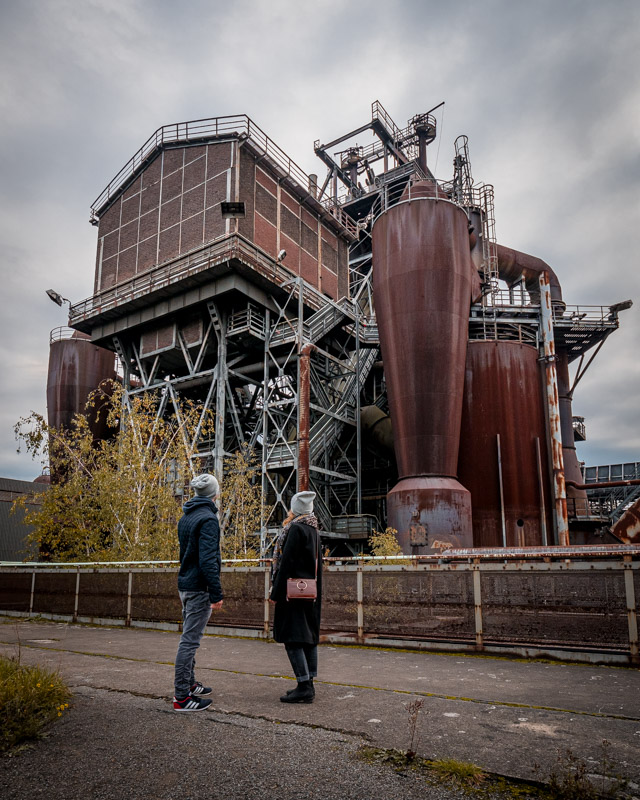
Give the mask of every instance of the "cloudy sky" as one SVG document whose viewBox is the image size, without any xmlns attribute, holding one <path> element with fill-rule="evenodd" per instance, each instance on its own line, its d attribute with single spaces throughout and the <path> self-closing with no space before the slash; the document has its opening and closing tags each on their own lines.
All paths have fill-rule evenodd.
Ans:
<svg viewBox="0 0 640 800">
<path fill-rule="evenodd" d="M 468 134 L 474 179 L 495 185 L 497 241 L 545 259 L 559 275 L 567 303 L 605 305 L 632 297 L 636 306 L 621 315 L 621 329 L 610 338 L 576 391 L 574 413 L 586 416 L 588 441 L 578 446 L 578 456 L 590 464 L 640 460 L 640 266 L 635 243 L 639 229 L 640 3 L 636 0 L 456 0 L 312 0 L 172 0 L 0 0 L 0 268 L 2 272 L 2 335 L 0 339 L 0 476 L 32 480 L 40 466 L 16 451 L 12 424 L 31 409 L 44 413 L 49 331 L 66 322 L 66 315 L 44 295 L 50 286 L 76 303 L 91 294 L 97 230 L 89 225 L 89 205 L 156 127 L 178 121 L 245 112 L 307 172 L 325 172 L 311 150 L 315 139 L 327 141 L 370 120 L 371 101 L 379 99 L 399 125 L 445 99 L 446 105 L 438 111 L 439 138 L 429 149 L 429 166 L 443 179 L 450 178 L 454 138 Z"/>
</svg>

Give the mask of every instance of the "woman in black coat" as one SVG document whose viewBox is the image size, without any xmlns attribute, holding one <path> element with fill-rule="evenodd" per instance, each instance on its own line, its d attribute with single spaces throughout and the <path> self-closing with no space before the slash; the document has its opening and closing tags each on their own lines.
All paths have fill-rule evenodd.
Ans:
<svg viewBox="0 0 640 800">
<path fill-rule="evenodd" d="M 281 702 L 292 703 L 311 703 L 316 695 L 312 680 L 317 674 L 318 646 L 320 625 L 322 586 L 322 552 L 317 520 L 313 512 L 314 492 L 304 491 L 293 496 L 291 503 L 291 511 L 284 523 L 282 532 L 278 538 L 274 554 L 274 572 L 270 600 L 275 603 L 274 624 L 274 640 L 284 644 L 297 681 L 297 687 L 280 698 Z M 287 600 L 287 578 L 304 578 L 311 579 L 317 576 L 317 600 Z"/>
</svg>

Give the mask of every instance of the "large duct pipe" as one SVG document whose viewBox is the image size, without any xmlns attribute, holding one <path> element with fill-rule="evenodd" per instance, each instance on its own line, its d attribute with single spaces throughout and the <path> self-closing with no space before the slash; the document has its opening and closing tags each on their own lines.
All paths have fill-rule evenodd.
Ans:
<svg viewBox="0 0 640 800">
<path fill-rule="evenodd" d="M 510 285 L 522 279 L 533 303 L 541 303 L 540 290 L 540 276 L 546 273 L 552 309 L 564 308 L 560 283 L 556 274 L 547 263 L 538 258 L 498 244 L 498 263 L 499 277 Z M 557 352 L 556 372 L 560 428 L 562 443 L 564 478 L 570 480 L 574 485 L 582 479 L 580 466 L 576 452 L 573 425 L 572 398 L 570 390 L 569 361 L 567 351 L 562 349 Z M 571 487 L 567 492 L 573 509 L 586 513 L 588 509 L 586 494 L 582 491 Z"/>
<path fill-rule="evenodd" d="M 547 272 L 550 287 L 552 306 L 563 304 L 561 287 L 558 279 L 552 268 L 541 259 L 501 245 L 497 245 L 498 265 L 499 277 L 511 286 L 524 278 L 526 289 L 530 296 L 533 303 L 540 304 L 539 278 L 542 273 Z"/>
<path fill-rule="evenodd" d="M 361 429 L 363 434 L 379 447 L 384 453 L 393 457 L 394 451 L 394 447 L 392 426 L 390 417 L 386 414 L 376 405 L 369 405 L 361 408 L 360 415 Z"/>
<path fill-rule="evenodd" d="M 465 548 L 472 545 L 471 494 L 456 480 L 469 313 L 474 269 L 469 252 L 468 219 L 463 209 L 446 199 L 434 197 L 435 184 L 416 183 L 400 203 L 386 210 L 375 221 L 372 232 L 374 299 L 383 357 L 400 482 L 387 495 L 388 524 L 398 531 L 398 538 L 405 552 L 423 553 L 433 551 L 436 540 Z"/>
</svg>

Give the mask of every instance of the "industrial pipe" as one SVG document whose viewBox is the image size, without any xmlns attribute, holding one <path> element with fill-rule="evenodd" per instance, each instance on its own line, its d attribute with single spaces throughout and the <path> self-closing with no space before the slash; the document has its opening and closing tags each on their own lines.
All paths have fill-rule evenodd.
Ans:
<svg viewBox="0 0 640 800">
<path fill-rule="evenodd" d="M 542 335 L 544 350 L 543 362 L 545 370 L 545 379 L 552 461 L 555 519 L 558 541 L 559 546 L 569 546 L 569 535 L 564 468 L 556 364 L 550 279 L 547 272 L 539 273 L 539 288 L 542 323 Z"/>
<path fill-rule="evenodd" d="M 298 440 L 298 492 L 309 490 L 310 455 L 309 450 L 310 414 L 310 353 L 317 348 L 312 344 L 307 344 L 301 349 L 299 359 L 299 417 Z"/>
<path fill-rule="evenodd" d="M 376 405 L 369 405 L 361 408 L 360 415 L 361 429 L 364 434 L 368 436 L 386 453 L 394 457 L 394 446 L 392 426 L 390 417 L 386 414 Z"/>
<path fill-rule="evenodd" d="M 571 486 L 579 490 L 616 488 L 630 486 L 640 485 L 640 479 L 630 479 L 626 480 L 590 483 L 588 484 L 580 483 L 570 480 L 565 480 L 566 486 Z"/>
<path fill-rule="evenodd" d="M 563 451 L 563 460 L 565 475 L 565 484 L 572 487 L 567 492 L 567 496 L 575 499 L 586 500 L 586 494 L 577 487 L 582 477 L 580 465 L 576 452 L 573 425 L 572 398 L 569 371 L 569 357 L 566 348 L 558 351 L 556 364 L 558 387 L 560 420 Z"/>
<path fill-rule="evenodd" d="M 548 276 L 552 305 L 564 305 L 560 283 L 556 275 L 549 265 L 539 258 L 501 245 L 497 245 L 498 267 L 499 277 L 508 284 L 517 283 L 520 279 L 525 279 L 525 286 L 531 298 L 532 302 L 536 304 L 540 302 L 539 278 L 545 272 Z"/>
</svg>

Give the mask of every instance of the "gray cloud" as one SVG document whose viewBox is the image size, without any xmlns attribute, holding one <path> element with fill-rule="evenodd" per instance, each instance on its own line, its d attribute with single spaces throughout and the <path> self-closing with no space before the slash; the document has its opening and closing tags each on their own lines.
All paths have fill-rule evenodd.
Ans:
<svg viewBox="0 0 640 800">
<path fill-rule="evenodd" d="M 0 224 L 3 303 L 0 355 L 0 475 L 33 478 L 39 466 L 15 452 L 12 424 L 31 408 L 44 412 L 49 330 L 65 322 L 65 315 L 43 295 L 50 286 L 76 301 L 91 294 L 96 231 L 88 225 L 88 205 L 156 128 L 172 121 L 246 112 L 306 171 L 323 172 L 311 149 L 316 138 L 326 141 L 369 120 L 371 102 L 379 98 L 398 123 L 446 99 L 439 138 L 429 150 L 430 164 L 443 179 L 450 176 L 454 137 L 469 134 L 474 178 L 495 184 L 498 240 L 546 259 L 559 275 L 568 303 L 608 304 L 631 296 L 639 304 L 621 316 L 621 328 L 606 344 L 576 392 L 574 410 L 587 416 L 589 441 L 579 446 L 579 456 L 589 463 L 640 459 L 637 402 L 640 374 L 635 366 L 640 330 L 640 285 L 634 236 L 638 220 L 639 165 L 638 161 L 640 6 L 635 0 L 516 3 L 509 0 L 447 4 L 430 0 L 401 0 L 395 3 L 331 0 L 240 0 L 232 5 L 216 0 L 177 2 L 142 0 L 28 0 L 0 3 L 0 173 Z"/>
</svg>

